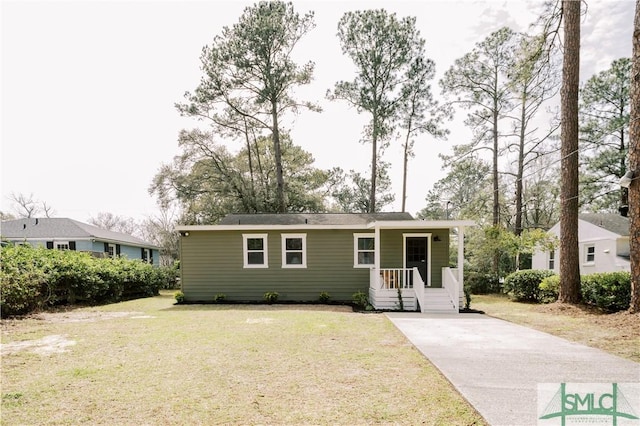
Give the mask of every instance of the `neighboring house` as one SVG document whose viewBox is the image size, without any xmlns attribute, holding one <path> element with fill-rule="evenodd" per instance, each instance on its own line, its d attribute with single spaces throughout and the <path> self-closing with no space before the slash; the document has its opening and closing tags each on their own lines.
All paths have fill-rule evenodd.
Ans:
<svg viewBox="0 0 640 426">
<path fill-rule="evenodd" d="M 265 292 L 279 292 L 279 301 L 317 301 L 321 292 L 328 292 L 332 301 L 351 301 L 353 294 L 359 291 L 368 293 L 370 303 L 376 308 L 398 309 L 401 292 L 404 310 L 443 311 L 457 312 L 462 298 L 463 269 L 449 269 L 451 229 L 457 229 L 458 251 L 458 265 L 463 265 L 464 227 L 475 225 L 470 221 L 431 221 L 415 220 L 407 213 L 379 213 L 374 214 L 250 214 L 228 215 L 217 225 L 177 226 L 180 236 L 181 286 L 187 302 L 213 301 L 215 295 L 224 294 L 229 301 L 262 301 Z"/>
<path fill-rule="evenodd" d="M 159 247 L 127 234 L 106 230 L 68 218 L 27 218 L 15 220 L 3 221 L 0 228 L 0 235 L 2 239 L 17 244 L 29 244 L 33 246 L 42 246 L 49 249 L 86 251 L 99 256 L 108 256 L 112 257 L 121 256 L 131 259 L 140 259 L 154 265 L 159 265 Z"/>
<path fill-rule="evenodd" d="M 580 274 L 587 274 L 599 272 L 630 271 L 630 264 L 629 257 L 630 253 L 629 238 L 629 219 L 618 214 L 589 213 L 579 215 L 578 228 L 578 238 L 580 261 Z M 533 254 L 532 268 L 553 270 L 559 274 L 559 247 L 555 251 L 547 252 L 540 251 Z M 560 238 L 560 224 L 558 223 L 548 231 L 552 234 Z"/>
</svg>

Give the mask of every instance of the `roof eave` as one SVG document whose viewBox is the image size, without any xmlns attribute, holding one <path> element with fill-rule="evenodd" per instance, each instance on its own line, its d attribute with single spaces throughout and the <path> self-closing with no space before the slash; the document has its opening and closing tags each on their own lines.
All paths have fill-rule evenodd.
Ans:
<svg viewBox="0 0 640 426">
<path fill-rule="evenodd" d="M 369 229 L 377 228 L 384 229 L 447 229 L 463 227 L 476 226 L 475 221 L 469 220 L 439 220 L 435 221 L 427 220 L 402 220 L 400 221 L 380 221 L 370 222 L 368 226 Z"/>
</svg>

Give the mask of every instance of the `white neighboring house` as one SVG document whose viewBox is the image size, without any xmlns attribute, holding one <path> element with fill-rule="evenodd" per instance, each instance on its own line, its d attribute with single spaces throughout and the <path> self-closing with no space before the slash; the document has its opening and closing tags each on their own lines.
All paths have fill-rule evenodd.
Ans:
<svg viewBox="0 0 640 426">
<path fill-rule="evenodd" d="M 578 230 L 578 238 L 580 261 L 580 273 L 585 275 L 592 273 L 623 271 L 630 271 L 629 219 L 618 214 L 590 213 L 579 215 Z M 559 248 L 552 252 L 535 252 L 532 259 L 532 269 L 548 269 L 559 273 Z M 560 224 L 556 223 L 548 232 L 560 238 Z"/>
</svg>

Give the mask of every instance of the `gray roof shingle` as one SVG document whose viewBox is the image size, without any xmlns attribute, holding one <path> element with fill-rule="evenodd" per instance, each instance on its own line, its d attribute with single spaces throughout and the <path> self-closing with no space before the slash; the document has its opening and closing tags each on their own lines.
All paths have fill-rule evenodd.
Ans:
<svg viewBox="0 0 640 426">
<path fill-rule="evenodd" d="M 106 240 L 119 242 L 134 246 L 155 248 L 157 247 L 153 244 L 128 234 L 107 230 L 71 219 L 67 218 L 26 218 L 14 220 L 2 221 L 0 229 L 0 235 L 5 238 L 9 239 L 66 238 L 64 239 L 83 238 L 94 238 L 100 240 Z"/>
<path fill-rule="evenodd" d="M 629 236 L 629 232 L 630 226 L 628 217 L 624 217 L 619 214 L 609 213 L 587 213 L 579 215 L 579 219 L 583 220 L 604 229 L 622 236 Z"/>
<path fill-rule="evenodd" d="M 224 217 L 219 223 L 221 225 L 299 225 L 303 224 L 316 225 L 362 225 L 374 221 L 414 220 L 410 213 L 389 212 L 391 213 L 308 213 L 286 214 L 231 214 Z"/>
</svg>

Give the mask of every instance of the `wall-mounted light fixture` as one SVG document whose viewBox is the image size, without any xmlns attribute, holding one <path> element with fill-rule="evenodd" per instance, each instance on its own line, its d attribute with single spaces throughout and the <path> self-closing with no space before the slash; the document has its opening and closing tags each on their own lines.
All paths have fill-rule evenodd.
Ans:
<svg viewBox="0 0 640 426">
<path fill-rule="evenodd" d="M 624 176 L 621 177 L 619 183 L 621 187 L 625 188 L 629 188 L 630 185 L 634 177 L 634 172 L 632 171 L 627 171 Z"/>
<path fill-rule="evenodd" d="M 188 237 L 190 235 L 188 231 L 182 231 L 181 230 L 180 235 L 184 237 Z"/>
<path fill-rule="evenodd" d="M 440 242 L 441 240 L 439 236 L 437 235 L 435 235 L 433 239 L 434 242 Z"/>
</svg>

